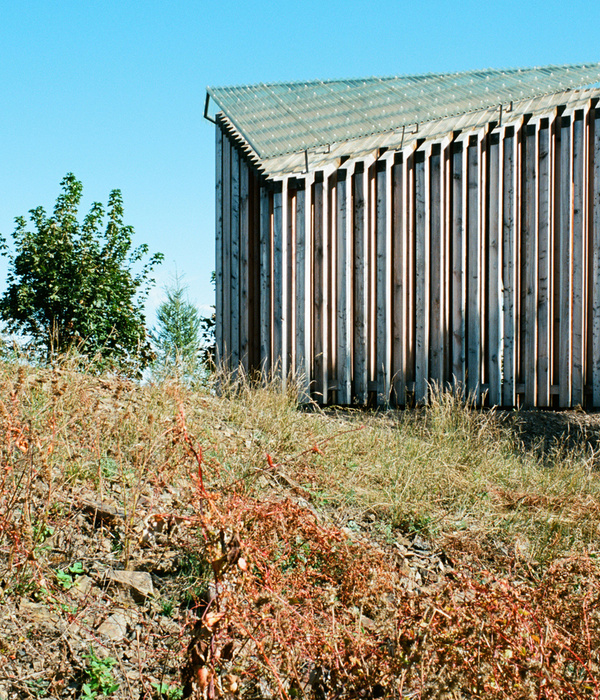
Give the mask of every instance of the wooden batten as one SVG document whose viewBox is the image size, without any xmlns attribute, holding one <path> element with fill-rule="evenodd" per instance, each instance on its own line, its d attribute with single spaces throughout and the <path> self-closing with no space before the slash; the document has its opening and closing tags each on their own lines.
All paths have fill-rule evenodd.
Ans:
<svg viewBox="0 0 600 700">
<path fill-rule="evenodd" d="M 429 358 L 429 332 L 428 293 L 429 243 L 428 218 L 426 211 L 426 205 L 428 190 L 427 186 L 426 153 L 422 151 L 417 151 L 414 156 L 414 194 L 415 220 L 414 229 L 415 251 L 415 400 L 422 403 L 427 397 L 428 362 Z"/>
<path fill-rule="evenodd" d="M 353 372 L 352 394 L 354 402 L 362 406 L 367 402 L 368 394 L 368 276 L 368 187 L 367 170 L 363 167 L 357 168 L 352 178 L 353 198 L 353 224 L 352 228 L 353 242 Z"/>
<path fill-rule="evenodd" d="M 406 379 L 405 357 L 406 353 L 406 335 L 405 331 L 407 274 L 406 259 L 406 179 L 406 162 L 400 154 L 392 168 L 392 324 L 392 355 L 391 359 L 392 403 L 397 406 L 405 405 L 407 388 Z"/>
<path fill-rule="evenodd" d="M 444 356 L 445 352 L 443 323 L 444 317 L 444 290 L 445 252 L 443 229 L 442 174 L 442 157 L 440 145 L 436 144 L 432 149 L 429 155 L 429 193 L 427 209 L 430 213 L 428 226 L 430 243 L 429 258 L 429 282 L 430 296 L 428 308 L 428 313 L 430 317 L 429 330 L 429 381 L 436 386 L 442 386 L 444 379 Z"/>
<path fill-rule="evenodd" d="M 270 189 L 266 182 L 262 182 L 259 189 L 259 203 L 260 209 L 259 220 L 260 232 L 259 236 L 260 256 L 260 268 L 259 272 L 260 278 L 260 336 L 261 372 L 267 375 L 271 374 L 271 295 L 271 269 L 272 263 L 271 240 L 271 217 L 272 199 Z"/>
<path fill-rule="evenodd" d="M 375 208 L 376 212 L 375 233 L 375 365 L 376 399 L 378 403 L 385 403 L 389 400 L 390 378 L 390 366 L 388 352 L 388 332 L 389 316 L 388 295 L 389 291 L 388 272 L 390 261 L 388 249 L 389 245 L 388 213 L 387 206 L 387 184 L 388 166 L 385 161 L 377 161 L 376 166 L 376 176 L 375 183 L 376 199 Z"/>
<path fill-rule="evenodd" d="M 541 407 L 550 407 L 551 372 L 552 284 L 552 200 L 551 196 L 552 186 L 551 176 L 552 172 L 552 163 L 551 150 L 553 142 L 549 120 L 545 119 L 540 122 L 537 136 L 538 158 L 538 178 L 537 247 L 538 262 L 537 277 L 537 345 L 536 349 L 537 369 L 537 405 Z"/>
<path fill-rule="evenodd" d="M 218 125 L 216 129 L 216 167 L 215 172 L 216 192 L 215 201 L 216 205 L 215 220 L 215 288 L 215 320 L 216 363 L 219 367 L 222 363 L 223 335 L 224 328 L 223 301 L 224 275 L 223 270 L 223 176 L 222 171 L 223 149 L 223 134 L 221 129 Z"/>
<path fill-rule="evenodd" d="M 231 366 L 235 373 L 240 364 L 240 319 L 241 315 L 240 296 L 240 207 L 241 203 L 240 196 L 240 160 L 239 151 L 233 146 L 231 150 L 230 167 L 231 206 L 230 229 L 231 236 L 230 243 L 230 308 L 231 320 L 230 324 L 231 330 L 229 351 Z"/>
<path fill-rule="evenodd" d="M 488 319 L 487 327 L 488 333 L 487 362 L 488 360 L 487 377 L 489 402 L 492 406 L 502 404 L 502 337 L 501 330 L 502 308 L 501 292 L 502 288 L 501 271 L 502 256 L 501 237 L 501 220 L 500 205 L 501 201 L 500 176 L 500 134 L 497 132 L 489 134 L 487 221 L 488 236 L 487 241 L 488 262 L 487 271 L 487 297 Z"/>
<path fill-rule="evenodd" d="M 321 178 L 313 183 L 313 254 L 312 287 L 312 373 L 311 392 L 316 402 L 323 402 L 325 395 L 325 386 L 326 350 L 324 342 L 326 326 L 326 281 L 325 277 L 326 257 L 325 231 L 326 227 L 326 217 L 324 201 L 325 184 Z"/>
<path fill-rule="evenodd" d="M 571 406 L 572 386 L 572 365 L 571 360 L 572 354 L 572 277 L 571 273 L 572 255 L 571 184 L 572 180 L 571 157 L 571 117 L 561 117 L 560 128 L 559 192 L 558 233 L 559 261 L 559 329 L 558 353 L 559 357 L 558 375 L 559 379 L 559 407 L 567 407 Z"/>
<path fill-rule="evenodd" d="M 223 193 L 223 229 L 222 250 L 223 272 L 222 299 L 223 317 L 222 346 L 221 355 L 225 364 L 231 366 L 231 337 L 232 333 L 231 314 L 231 269 L 232 261 L 231 250 L 232 228 L 231 219 L 231 145 L 228 138 L 224 138 L 223 143 L 222 175 Z"/>
<path fill-rule="evenodd" d="M 593 129 L 591 143 L 591 178 L 592 182 L 590 199 L 592 210 L 591 225 L 592 265 L 592 281 L 593 297 L 591 326 L 593 339 L 592 343 L 593 351 L 592 382 L 592 404 L 596 407 L 600 406 L 600 109 L 596 108 L 594 112 L 594 118 L 590 120 Z"/>
<path fill-rule="evenodd" d="M 251 223 L 250 219 L 249 192 L 250 187 L 248 165 L 242 158 L 240 162 L 239 225 L 239 279 L 240 290 L 239 297 L 239 361 L 245 372 L 249 371 L 249 315 L 251 311 L 250 299 L 249 280 L 250 271 L 249 267 L 250 255 L 250 229 Z"/>
<path fill-rule="evenodd" d="M 452 251 L 452 280 L 451 289 L 452 311 L 452 379 L 456 389 L 463 389 L 466 376 L 466 225 L 466 196 L 465 173 L 466 149 L 462 141 L 452 144 L 452 204 L 451 227 Z"/>
<path fill-rule="evenodd" d="M 346 170 L 339 170 L 336 179 L 336 270 L 335 268 L 337 310 L 336 321 L 336 331 L 337 402 L 348 406 L 351 402 L 351 381 L 352 377 L 351 354 L 351 321 L 352 299 L 351 295 L 352 279 L 352 225 L 350 209 L 351 191 L 351 174 Z"/>
<path fill-rule="evenodd" d="M 272 362 L 273 372 L 280 377 L 285 377 L 286 371 L 284 364 L 284 314 L 285 302 L 284 297 L 287 274 L 284 278 L 284 251 L 285 247 L 283 231 L 283 224 L 284 220 L 283 209 L 284 191 L 279 182 L 273 193 L 272 238 L 272 342 Z M 287 187 L 284 193 L 287 194 Z"/>
<path fill-rule="evenodd" d="M 538 157 L 537 146 L 537 126 L 531 123 L 524 126 L 522 137 L 521 148 L 522 187 L 521 194 L 521 263 L 520 274 L 523 281 L 521 285 L 521 325 L 520 329 L 521 339 L 521 381 L 525 384 L 524 401 L 526 406 L 536 406 L 537 318 L 537 284 L 538 280 L 537 263 L 538 259 L 537 202 Z"/>
<path fill-rule="evenodd" d="M 482 388 L 481 373 L 481 263 L 482 243 L 481 239 L 480 164 L 481 159 L 480 148 L 480 141 L 478 136 L 471 136 L 467 148 L 467 170 L 466 184 L 467 192 L 466 237 L 467 259 L 467 277 L 466 281 L 467 293 L 466 307 L 467 317 L 466 324 L 467 328 L 466 341 L 467 345 L 466 390 L 478 403 Z"/>
<path fill-rule="evenodd" d="M 585 141 L 584 128 L 584 117 L 582 112 L 576 112 L 572 121 L 572 284 L 572 308 L 571 331 L 572 357 L 572 383 L 571 405 L 584 405 L 585 374 L 584 369 L 585 335 L 585 318 L 586 298 L 585 294 L 586 272 L 586 230 L 584 212 L 585 189 L 584 184 Z"/>
<path fill-rule="evenodd" d="M 295 222 L 295 306 L 295 374 L 300 386 L 300 400 L 305 403 L 310 397 L 310 367 L 311 309 L 307 302 L 311 297 L 311 273 L 312 245 L 311 233 L 312 219 L 311 215 L 312 203 L 312 178 L 308 177 L 298 183 L 296 191 Z"/>
<path fill-rule="evenodd" d="M 510 126 L 504 130 L 502 155 L 503 159 L 502 186 L 502 266 L 503 300 L 502 329 L 503 341 L 502 364 L 503 370 L 502 393 L 502 405 L 509 406 L 516 406 L 516 355 L 517 289 L 516 278 L 517 242 L 516 231 L 517 219 L 516 214 L 517 198 L 516 153 L 517 138 L 514 132 L 514 127 Z"/>
</svg>

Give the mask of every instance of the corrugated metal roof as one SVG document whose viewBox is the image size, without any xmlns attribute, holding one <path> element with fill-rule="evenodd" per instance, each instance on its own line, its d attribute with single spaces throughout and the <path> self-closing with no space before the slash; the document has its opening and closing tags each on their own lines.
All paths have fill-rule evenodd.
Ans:
<svg viewBox="0 0 600 700">
<path fill-rule="evenodd" d="M 362 79 L 261 84 L 245 86 L 207 88 L 208 93 L 229 120 L 262 160 L 378 134 L 385 134 L 417 123 L 422 124 L 447 117 L 458 116 L 516 101 L 520 101 L 595 84 L 600 80 L 600 63 L 504 70 L 492 69 L 464 72 Z"/>
<path fill-rule="evenodd" d="M 590 90 L 571 90 L 529 99 L 513 103 L 509 112 L 505 108 L 501 116 L 498 106 L 475 112 L 440 119 L 421 125 L 417 132 L 412 128 L 403 133 L 401 129 L 381 134 L 371 135 L 335 144 L 328 148 L 320 148 L 309 151 L 307 155 L 303 151 L 293 154 L 286 154 L 263 159 L 258 158 L 239 134 L 238 130 L 226 116 L 221 121 L 253 159 L 258 168 L 268 177 L 277 179 L 293 174 L 305 174 L 307 159 L 310 171 L 336 168 L 348 158 L 360 160 L 371 157 L 377 157 L 381 148 L 391 152 L 414 149 L 416 142 L 420 140 L 439 142 L 456 132 L 473 133 L 492 122 L 497 124 L 501 120 L 503 126 L 518 124 L 526 113 L 533 119 L 547 116 L 559 107 L 564 107 L 567 112 L 584 108 L 593 100 L 600 100 L 600 89 Z"/>
</svg>

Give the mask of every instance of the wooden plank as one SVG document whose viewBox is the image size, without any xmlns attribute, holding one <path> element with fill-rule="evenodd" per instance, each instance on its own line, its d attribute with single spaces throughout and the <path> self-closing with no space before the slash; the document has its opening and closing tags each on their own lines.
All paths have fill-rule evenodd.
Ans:
<svg viewBox="0 0 600 700">
<path fill-rule="evenodd" d="M 225 366 L 231 368 L 231 266 L 231 157 L 232 149 L 229 139 L 224 137 L 223 142 L 223 160 L 222 164 L 223 186 L 223 299 L 223 327 L 222 358 Z"/>
<path fill-rule="evenodd" d="M 313 280 L 312 286 L 313 292 L 313 321 L 312 325 L 313 333 L 312 375 L 313 379 L 311 387 L 314 399 L 318 402 L 322 403 L 326 402 L 324 376 L 325 378 L 325 350 L 324 343 L 326 319 L 325 298 L 325 260 L 326 250 L 324 232 L 324 225 L 326 221 L 326 213 L 324 205 L 324 196 L 325 184 L 322 179 L 315 182 L 313 202 L 314 214 L 314 247 Z"/>
<path fill-rule="evenodd" d="M 354 401 L 360 405 L 364 405 L 367 401 L 368 391 L 367 323 L 368 317 L 368 230 L 366 195 L 368 185 L 367 173 L 363 167 L 357 167 L 353 179 L 353 211 L 354 283 L 353 306 L 354 311 L 353 342 L 353 389 Z"/>
<path fill-rule="evenodd" d="M 428 366 L 429 352 L 428 325 L 429 318 L 428 295 L 429 232 L 427 228 L 426 199 L 426 155 L 424 151 L 416 151 L 414 158 L 415 198 L 415 401 L 420 402 L 427 398 L 427 382 L 429 370 Z"/>
<path fill-rule="evenodd" d="M 295 307 L 296 263 L 297 250 L 296 241 L 296 219 L 297 193 L 295 179 L 286 179 L 288 192 L 284 202 L 287 224 L 283 230 L 287 233 L 287 237 L 284 258 L 284 268 L 287 277 L 286 282 L 285 305 L 284 311 L 285 323 L 285 341 L 284 352 L 286 360 L 286 377 L 290 375 L 295 376 L 295 334 L 296 330 Z"/>
<path fill-rule="evenodd" d="M 428 307 L 430 318 L 429 343 L 429 380 L 441 387 L 444 377 L 443 311 L 443 305 L 442 301 L 444 278 L 444 243 L 442 234 L 441 167 L 441 150 L 434 146 L 429 159 L 429 187 L 428 209 L 430 213 L 429 229 L 430 245 L 429 285 L 430 293 L 430 301 Z"/>
<path fill-rule="evenodd" d="M 537 340 L 537 405 L 541 407 L 550 407 L 550 400 L 551 368 L 550 364 L 551 352 L 550 338 L 551 324 L 551 301 L 552 297 L 551 278 L 551 261 L 552 245 L 550 224 L 551 216 L 550 177 L 550 129 L 547 120 L 540 124 L 538 154 L 539 165 L 538 192 L 538 277 L 537 281 L 538 291 L 537 316 L 538 333 Z"/>
<path fill-rule="evenodd" d="M 384 404 L 388 402 L 390 382 L 388 349 L 389 345 L 388 336 L 388 296 L 389 288 L 388 283 L 387 266 L 389 261 L 388 248 L 387 205 L 387 163 L 379 161 L 376 165 L 376 228 L 375 232 L 376 276 L 375 310 L 376 328 L 375 353 L 376 401 Z"/>
<path fill-rule="evenodd" d="M 216 352 L 215 361 L 218 367 L 221 363 L 223 347 L 223 329 L 224 325 L 223 308 L 223 289 L 224 285 L 223 266 L 223 184 L 222 169 L 223 147 L 223 135 L 220 125 L 216 125 L 216 170 L 215 174 L 216 190 L 215 200 L 216 204 L 215 223 L 216 228 L 215 265 L 215 330 Z"/>
<path fill-rule="evenodd" d="M 502 403 L 506 406 L 516 406 L 516 320 L 517 316 L 515 267 L 517 259 L 516 240 L 516 166 L 515 161 L 516 137 L 513 131 L 513 127 L 508 127 L 504 132 L 502 146 L 503 169 L 502 184 L 503 195 L 502 202 L 502 270 L 503 302 L 502 317 L 503 326 L 502 379 Z"/>
<path fill-rule="evenodd" d="M 584 136 L 584 122 L 582 113 L 577 113 L 573 122 L 573 157 L 572 161 L 573 173 L 573 200 L 572 213 L 573 247 L 572 272 L 573 276 L 572 299 L 572 405 L 578 405 L 583 406 L 585 381 L 584 367 L 585 345 L 585 313 L 586 303 L 585 286 L 586 254 L 584 200 L 584 175 L 585 159 Z"/>
<path fill-rule="evenodd" d="M 386 209 L 385 216 L 385 289 L 386 321 L 385 344 L 385 361 L 386 405 L 390 404 L 392 378 L 391 363 L 393 333 L 392 316 L 392 298 L 393 294 L 392 283 L 392 230 L 393 222 L 392 218 L 393 208 L 392 175 L 393 158 L 387 157 L 385 161 L 385 205 Z"/>
<path fill-rule="evenodd" d="M 260 306 L 261 291 L 260 258 L 260 179 L 258 174 L 250 164 L 248 168 L 249 190 L 249 268 L 248 286 L 249 292 L 249 318 L 248 322 L 249 334 L 249 344 L 248 348 L 249 360 L 249 370 L 252 376 L 256 378 L 256 372 L 260 370 L 262 364 L 261 347 L 260 349 L 261 338 L 260 329 L 261 325 Z"/>
<path fill-rule="evenodd" d="M 376 392 L 376 332 L 377 328 L 376 317 L 376 288 L 377 284 L 376 269 L 376 234 L 377 228 L 376 163 L 368 169 L 367 184 L 367 222 L 368 226 L 367 241 L 367 268 L 368 280 L 367 284 L 368 306 L 367 329 L 367 357 L 369 402 L 373 396 Z"/>
<path fill-rule="evenodd" d="M 488 317 L 488 369 L 489 401 L 492 406 L 502 404 L 501 387 L 501 285 L 500 214 L 500 134 L 492 133 L 489 138 L 488 181 L 488 271 L 487 297 Z"/>
<path fill-rule="evenodd" d="M 536 406 L 536 366 L 537 324 L 537 228 L 536 224 L 537 186 L 536 176 L 537 172 L 537 141 L 536 126 L 531 124 L 524 127 L 523 144 L 523 168 L 522 207 L 522 237 L 521 272 L 523 283 L 521 287 L 521 323 L 521 339 L 523 351 L 523 363 L 522 380 L 525 385 L 525 406 Z"/>
<path fill-rule="evenodd" d="M 330 404 L 335 402 L 336 383 L 337 377 L 336 356 L 337 348 L 336 339 L 337 331 L 336 316 L 337 300 L 336 277 L 335 273 L 336 269 L 337 249 L 336 243 L 337 219 L 336 196 L 336 183 L 337 173 L 333 173 L 327 180 L 327 200 L 326 209 L 328 218 L 326 230 L 327 234 L 326 256 L 327 262 L 326 269 L 326 285 L 327 293 L 326 314 L 326 335 L 325 339 L 326 355 L 326 402 Z"/>
<path fill-rule="evenodd" d="M 559 407 L 569 407 L 571 403 L 571 321 L 572 277 L 571 273 L 572 253 L 571 206 L 571 126 L 569 117 L 563 117 L 561 122 L 560 135 L 560 190 L 559 219 L 560 263 L 560 284 L 559 359 L 558 379 L 559 383 Z"/>
<path fill-rule="evenodd" d="M 443 316 L 442 339 L 445 348 L 443 382 L 446 389 L 451 388 L 452 376 L 451 366 L 452 358 L 452 331 L 451 327 L 452 317 L 452 295 L 451 291 L 452 281 L 452 191 L 453 187 L 452 168 L 452 143 L 453 137 L 448 136 L 444 141 L 442 145 L 442 227 L 444 257 L 443 270 L 444 274 L 443 287 Z"/>
<path fill-rule="evenodd" d="M 351 401 L 351 309 L 352 253 L 351 248 L 352 238 L 349 189 L 351 182 L 351 176 L 346 169 L 338 170 L 336 182 L 336 204 L 337 208 L 336 225 L 337 232 L 336 241 L 337 245 L 336 268 L 337 300 L 337 331 L 336 335 L 337 349 L 336 357 L 337 371 L 337 402 L 342 405 L 349 405 Z"/>
<path fill-rule="evenodd" d="M 250 219 L 249 194 L 249 175 L 247 163 L 241 158 L 240 163 L 240 310 L 240 327 L 239 331 L 240 343 L 240 362 L 246 375 L 249 369 L 249 314 L 251 310 L 249 288 L 249 271 Z"/>
<path fill-rule="evenodd" d="M 406 176 L 405 193 L 406 219 L 405 217 L 407 231 L 405 252 L 406 258 L 405 312 L 405 378 L 407 390 L 414 393 L 415 379 L 416 350 L 415 341 L 416 307 L 415 298 L 415 242 L 416 238 L 415 189 L 415 158 L 414 153 L 405 153 L 404 157 L 407 163 L 405 172 Z"/>
<path fill-rule="evenodd" d="M 467 148 L 467 229 L 466 233 L 467 247 L 467 352 L 466 388 L 468 393 L 479 403 L 481 388 L 481 254 L 480 227 L 480 197 L 479 193 L 480 173 L 480 164 L 479 141 L 477 137 L 471 137 L 472 141 Z"/>
<path fill-rule="evenodd" d="M 451 227 L 452 249 L 452 354 L 452 361 L 451 370 L 456 389 L 464 388 L 466 375 L 466 286 L 465 282 L 466 264 L 465 213 L 464 205 L 466 186 L 464 162 L 466 158 L 462 142 L 457 142 L 452 145 L 452 220 Z"/>
<path fill-rule="evenodd" d="M 260 353 L 263 373 L 267 376 L 271 375 L 272 367 L 271 340 L 271 267 L 272 263 L 271 238 L 271 194 L 266 183 L 263 182 L 260 187 L 260 309 Z"/>
<path fill-rule="evenodd" d="M 402 159 L 393 165 L 392 172 L 392 202 L 393 206 L 392 217 L 392 356 L 391 360 L 392 392 L 392 398 L 394 405 L 401 406 L 405 405 L 406 398 L 405 357 L 405 344 L 406 340 L 405 317 L 406 254 L 405 201 L 405 174 L 406 162 Z"/>
<path fill-rule="evenodd" d="M 592 244 L 593 278 L 592 282 L 593 290 L 592 324 L 593 346 L 592 380 L 593 398 L 593 408 L 600 408 L 600 109 L 594 109 L 592 149 L 592 173 L 593 183 L 591 188 L 592 194 Z"/>
<path fill-rule="evenodd" d="M 230 270 L 231 280 L 231 319 L 230 358 L 232 371 L 237 372 L 240 360 L 240 160 L 239 153 L 236 147 L 232 144 L 231 155 L 231 264 Z"/>
<path fill-rule="evenodd" d="M 306 403 L 309 398 L 310 376 L 310 368 L 307 360 L 309 356 L 308 347 L 310 310 L 306 308 L 306 300 L 310 293 L 309 277 L 311 268 L 307 268 L 306 260 L 311 258 L 310 245 L 311 221 L 307 214 L 307 208 L 310 209 L 310 181 L 302 181 L 297 185 L 295 212 L 295 244 L 296 250 L 295 269 L 295 373 L 299 387 L 299 403 Z"/>
<path fill-rule="evenodd" d="M 284 316 L 284 288 L 285 282 L 283 268 L 283 217 L 282 213 L 283 205 L 283 194 L 281 183 L 277 183 L 273 196 L 272 238 L 273 236 L 272 253 L 272 359 L 273 372 L 280 377 L 285 377 L 285 369 L 283 365 L 284 330 L 283 326 Z"/>
</svg>

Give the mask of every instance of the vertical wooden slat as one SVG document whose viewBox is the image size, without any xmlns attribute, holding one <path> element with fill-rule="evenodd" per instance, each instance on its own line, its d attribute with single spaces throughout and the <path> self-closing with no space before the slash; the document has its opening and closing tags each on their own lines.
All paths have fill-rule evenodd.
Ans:
<svg viewBox="0 0 600 700">
<path fill-rule="evenodd" d="M 249 232 L 250 228 L 249 185 L 249 175 L 247 163 L 242 159 L 240 163 L 240 310 L 240 327 L 239 331 L 240 343 L 240 363 L 247 374 L 249 367 L 249 315 L 250 311 L 249 276 L 249 247 L 250 239 Z"/>
<path fill-rule="evenodd" d="M 452 291 L 452 364 L 451 369 L 454 381 L 458 387 L 464 387 L 466 364 L 466 349 L 465 342 L 466 328 L 465 324 L 466 314 L 466 287 L 465 283 L 466 265 L 465 214 L 463 193 L 466 188 L 464 170 L 464 162 L 465 158 L 463 144 L 458 142 L 452 145 Z"/>
<path fill-rule="evenodd" d="M 429 370 L 428 374 L 430 381 L 441 387 L 444 377 L 443 313 L 444 255 L 444 249 L 442 231 L 442 219 L 441 182 L 442 177 L 441 166 L 441 150 L 435 146 L 429 158 L 429 197 L 428 208 L 430 212 L 429 230 L 430 242 L 430 256 L 429 274 L 430 302 L 428 306 L 428 312 L 430 316 L 429 347 Z"/>
<path fill-rule="evenodd" d="M 596 408 L 600 407 L 600 109 L 596 108 L 593 120 L 593 131 L 592 152 L 593 166 L 592 205 L 593 209 L 592 216 L 592 230 L 593 292 L 592 327 L 593 343 L 592 383 L 593 397 L 593 406 Z"/>
<path fill-rule="evenodd" d="M 388 350 L 389 346 L 388 331 L 389 314 L 388 309 L 388 298 L 389 290 L 387 270 L 389 262 L 388 244 L 387 209 L 387 166 L 385 162 L 378 162 L 376 170 L 376 225 L 375 236 L 376 272 L 376 289 L 375 296 L 376 306 L 375 315 L 376 321 L 375 364 L 377 403 L 389 401 L 389 359 Z"/>
<path fill-rule="evenodd" d="M 550 222 L 551 207 L 550 188 L 550 131 L 548 122 L 545 120 L 540 124 L 538 153 L 539 163 L 538 194 L 538 223 L 537 227 L 538 253 L 538 277 L 537 282 L 538 288 L 537 321 L 538 326 L 537 347 L 537 405 L 541 407 L 548 407 L 550 403 L 550 368 L 551 348 L 550 341 L 551 319 L 551 256 L 552 248 Z"/>
<path fill-rule="evenodd" d="M 273 193 L 273 206 L 272 229 L 273 242 L 272 263 L 272 359 L 273 370 L 281 377 L 285 377 L 285 369 L 283 365 L 284 330 L 283 331 L 284 301 L 283 251 L 283 231 L 282 224 L 283 194 L 281 185 L 279 182 Z"/>
<path fill-rule="evenodd" d="M 337 243 L 336 270 L 337 298 L 337 331 L 336 335 L 337 349 L 336 355 L 337 363 L 337 402 L 342 405 L 349 405 L 351 401 L 351 285 L 352 278 L 351 253 L 352 234 L 351 227 L 349 187 L 351 175 L 345 170 L 339 170 L 337 174 L 336 195 L 337 217 L 336 215 Z"/>
<path fill-rule="evenodd" d="M 488 371 L 489 399 L 491 405 L 498 405 L 502 403 L 501 390 L 501 349 L 500 345 L 501 335 L 501 290 L 500 267 L 501 260 L 500 241 L 500 139 L 498 133 L 492 133 L 489 138 L 488 179 L 488 284 L 487 288 L 488 324 Z"/>
<path fill-rule="evenodd" d="M 467 247 L 467 368 L 466 386 L 468 392 L 479 403 L 481 387 L 480 377 L 481 371 L 481 252 L 480 229 L 480 203 L 479 194 L 480 174 L 479 161 L 480 163 L 479 144 L 477 137 L 471 137 L 472 141 L 467 148 L 467 229 L 466 233 Z"/>
<path fill-rule="evenodd" d="M 452 162 L 453 156 L 452 143 L 453 137 L 447 137 L 442 146 L 442 195 L 444 254 L 443 319 L 443 341 L 445 350 L 444 365 L 444 384 L 446 388 L 450 387 L 453 378 L 451 369 L 452 361 L 452 294 L 453 272 L 452 247 L 452 197 L 453 191 Z"/>
<path fill-rule="evenodd" d="M 571 273 L 572 255 L 571 204 L 571 126 L 569 117 L 563 117 L 560 130 L 560 195 L 559 223 L 560 259 L 560 312 L 559 331 L 560 335 L 559 344 L 559 407 L 567 407 L 571 405 L 571 321 L 572 277 Z"/>
<path fill-rule="evenodd" d="M 406 334 L 405 321 L 406 252 L 405 207 L 405 170 L 406 164 L 403 159 L 393 165 L 392 174 L 393 209 L 392 214 L 392 352 L 391 374 L 392 378 L 392 393 L 394 404 L 402 406 L 406 400 L 405 353 Z"/>
<path fill-rule="evenodd" d="M 220 127 L 217 123 L 216 130 L 216 171 L 215 175 L 216 187 L 216 213 L 215 217 L 216 231 L 216 243 L 215 250 L 216 254 L 215 267 L 215 337 L 217 354 L 215 359 L 217 366 L 221 364 L 223 348 L 223 327 L 224 323 L 223 308 L 223 289 L 224 285 L 223 264 L 223 183 L 222 170 L 223 148 L 223 135 Z"/>
<path fill-rule="evenodd" d="M 231 295 L 231 171 L 231 161 L 232 149 L 229 139 L 224 136 L 223 143 L 222 177 L 223 187 L 223 295 L 223 326 L 222 359 L 227 367 L 231 367 L 231 318 L 232 314 Z"/>
<path fill-rule="evenodd" d="M 586 252 L 584 213 L 584 168 L 585 162 L 584 139 L 584 122 L 582 114 L 577 113 L 573 122 L 573 157 L 572 161 L 573 173 L 572 181 L 573 185 L 572 223 L 573 235 L 573 253 L 572 268 L 573 272 L 572 341 L 572 405 L 584 405 L 584 400 L 585 311 L 586 302 L 585 291 L 585 250 Z"/>
<path fill-rule="evenodd" d="M 536 180 L 537 170 L 537 141 L 536 126 L 532 124 L 524 127 L 523 143 L 524 155 L 523 164 L 524 172 L 522 192 L 522 242 L 521 271 L 523 283 L 521 288 L 522 300 L 522 327 L 523 366 L 522 379 L 525 385 L 525 404 L 533 407 L 536 402 L 536 359 L 537 327 L 537 229 L 536 224 L 537 184 Z"/>
<path fill-rule="evenodd" d="M 260 354 L 263 364 L 263 371 L 268 376 L 272 371 L 271 338 L 271 268 L 272 262 L 271 239 L 271 195 L 265 182 L 260 187 L 260 319 Z"/>
<path fill-rule="evenodd" d="M 231 218 L 230 222 L 231 230 L 231 261 L 230 265 L 231 285 L 231 326 L 230 349 L 231 366 L 234 371 L 238 370 L 240 358 L 240 160 L 239 153 L 236 147 L 232 144 L 231 153 Z"/>
<path fill-rule="evenodd" d="M 296 222 L 297 192 L 294 178 L 291 182 L 287 179 L 288 185 L 287 197 L 283 200 L 286 207 L 286 214 L 287 224 L 284 229 L 284 236 L 287 232 L 286 247 L 284 259 L 284 267 L 287 277 L 286 282 L 285 305 L 284 313 L 285 319 L 285 341 L 284 352 L 286 359 L 286 375 L 295 374 L 295 332 L 296 328 L 295 307 L 296 263 L 297 250 L 296 241 Z"/>
<path fill-rule="evenodd" d="M 354 291 L 353 298 L 354 320 L 353 355 L 353 388 L 354 400 L 361 405 L 366 404 L 368 388 L 367 353 L 368 286 L 368 229 L 366 200 L 367 188 L 367 174 L 361 163 L 361 168 L 357 167 L 352 180 L 354 197 L 353 208 L 353 229 Z"/>
<path fill-rule="evenodd" d="M 516 211 L 516 169 L 515 158 L 516 138 L 512 126 L 504 130 L 503 147 L 503 171 L 502 186 L 503 190 L 502 211 L 502 263 L 503 307 L 502 318 L 503 322 L 502 387 L 502 403 L 507 406 L 516 406 L 516 400 L 516 295 Z"/>
<path fill-rule="evenodd" d="M 249 369 L 253 377 L 257 377 L 255 373 L 261 369 L 263 358 L 261 354 L 261 329 L 260 302 L 261 298 L 260 251 L 260 179 L 258 174 L 250 165 L 248 169 L 249 191 L 249 271 L 248 275 L 249 307 L 248 325 L 249 333 L 248 351 L 249 357 Z"/>
<path fill-rule="evenodd" d="M 325 275 L 325 254 L 324 225 L 326 218 L 324 199 L 325 183 L 321 179 L 315 182 L 313 202 L 314 214 L 313 254 L 314 254 L 312 287 L 313 291 L 313 322 L 312 326 L 313 350 L 312 364 L 313 368 L 313 378 L 312 389 L 315 400 L 325 404 L 326 400 L 324 381 L 325 371 L 325 349 L 324 345 L 325 329 L 325 286 L 326 282 Z"/>
<path fill-rule="evenodd" d="M 310 368 L 307 360 L 310 354 L 308 350 L 309 346 L 310 310 L 306 306 L 306 300 L 310 295 L 310 287 L 309 283 L 310 269 L 307 265 L 307 259 L 310 260 L 311 219 L 307 212 L 311 206 L 311 186 L 309 178 L 298 184 L 296 193 L 295 224 L 296 243 L 295 300 L 295 373 L 299 382 L 300 392 L 299 400 L 302 404 L 309 399 L 310 377 Z"/>
<path fill-rule="evenodd" d="M 422 151 L 417 151 L 414 158 L 415 196 L 415 398 L 417 402 L 425 400 L 427 396 L 428 363 L 429 355 L 428 322 L 429 321 L 428 292 L 429 233 L 427 229 L 426 198 L 426 154 Z"/>
</svg>

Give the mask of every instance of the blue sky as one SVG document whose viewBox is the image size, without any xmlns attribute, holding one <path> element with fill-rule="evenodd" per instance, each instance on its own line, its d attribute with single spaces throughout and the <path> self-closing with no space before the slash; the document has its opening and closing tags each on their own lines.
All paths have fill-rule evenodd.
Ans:
<svg viewBox="0 0 600 700">
<path fill-rule="evenodd" d="M 51 211 L 63 176 L 72 171 L 84 184 L 83 216 L 94 199 L 105 203 L 112 188 L 123 190 L 126 222 L 136 229 L 136 241 L 166 254 L 147 308 L 149 324 L 165 288 L 177 270 L 188 284 L 190 300 L 207 314 L 214 297 L 209 277 L 214 267 L 214 130 L 203 118 L 205 87 L 266 81 L 366 76 L 600 61 L 600 4 L 588 1 L 508 2 L 423 2 L 308 0 L 289 2 L 221 2 L 137 0 L 5 0 L 0 9 L 0 233 L 11 234 L 14 218 L 41 204 Z M 6 263 L 0 261 L 0 293 L 5 289 Z"/>
</svg>

